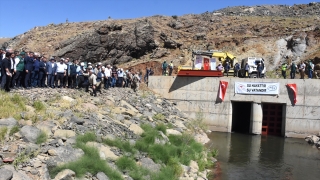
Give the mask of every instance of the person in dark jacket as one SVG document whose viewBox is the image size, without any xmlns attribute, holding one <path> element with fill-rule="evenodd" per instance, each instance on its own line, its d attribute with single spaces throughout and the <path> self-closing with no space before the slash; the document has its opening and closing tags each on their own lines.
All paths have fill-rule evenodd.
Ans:
<svg viewBox="0 0 320 180">
<path fill-rule="evenodd" d="M 230 69 L 230 66 L 228 62 L 226 62 L 225 69 L 224 67 L 225 71 L 226 75 L 227 73 L 227 77 L 228 77 L 228 73 Z"/>
<path fill-rule="evenodd" d="M 39 65 L 39 76 L 38 87 L 46 87 L 45 83 L 46 77 L 46 62 L 47 64 L 46 60 L 47 61 L 46 57 L 42 57 L 40 60 Z"/>
<path fill-rule="evenodd" d="M 57 66 L 55 62 L 55 58 L 53 57 L 51 57 L 49 62 L 48 62 L 46 66 L 47 82 L 47 86 L 52 88 L 56 87 L 54 85 L 55 80 L 54 77 L 55 79 L 55 74 L 57 67 Z"/>
<path fill-rule="evenodd" d="M 12 53 L 7 52 L 6 55 L 6 57 L 2 60 L 1 67 L 2 80 L 1 81 L 1 89 L 6 91 L 10 91 L 10 85 L 12 74 L 10 71 L 11 67 L 11 59 L 10 61 L 11 55 Z"/>
<path fill-rule="evenodd" d="M 37 87 L 38 85 L 39 78 L 40 62 L 40 58 L 38 53 L 35 53 L 35 57 L 33 65 L 33 70 L 31 74 L 31 86 L 33 87 Z"/>
<path fill-rule="evenodd" d="M 22 82 L 21 82 L 24 72 L 24 62 L 25 52 L 21 52 L 16 58 L 15 61 L 15 65 L 14 72 L 15 74 L 13 78 L 12 85 L 14 89 L 22 87 L 21 86 Z"/>
<path fill-rule="evenodd" d="M 31 83 L 30 84 L 31 74 L 33 69 L 34 59 L 34 54 L 33 52 L 29 52 L 29 56 L 25 57 L 24 61 L 25 63 L 25 76 L 24 80 L 25 86 L 26 89 L 30 89 Z"/>
<path fill-rule="evenodd" d="M 77 62 L 77 60 L 73 60 L 73 62 L 70 66 L 69 64 L 69 79 L 68 88 L 72 88 L 72 89 L 77 87 L 76 81 L 77 77 L 78 60 Z"/>
<path fill-rule="evenodd" d="M 236 63 L 234 67 L 234 77 L 238 77 L 240 68 L 240 64 L 238 63 Z"/>
<path fill-rule="evenodd" d="M 261 63 L 258 63 L 257 70 L 258 74 L 257 72 L 257 78 L 262 78 L 262 72 L 264 67 L 263 66 Z"/>
</svg>

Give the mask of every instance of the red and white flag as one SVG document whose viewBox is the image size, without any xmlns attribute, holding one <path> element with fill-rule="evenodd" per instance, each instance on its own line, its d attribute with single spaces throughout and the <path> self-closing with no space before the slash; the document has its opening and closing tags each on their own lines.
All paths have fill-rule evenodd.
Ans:
<svg viewBox="0 0 320 180">
<path fill-rule="evenodd" d="M 297 85 L 295 84 L 287 84 L 288 87 L 293 91 L 294 95 L 294 98 L 293 101 L 295 105 L 297 102 Z"/>
<path fill-rule="evenodd" d="M 228 82 L 226 81 L 220 81 L 219 90 L 219 98 L 223 101 L 225 96 L 228 85 Z"/>
</svg>

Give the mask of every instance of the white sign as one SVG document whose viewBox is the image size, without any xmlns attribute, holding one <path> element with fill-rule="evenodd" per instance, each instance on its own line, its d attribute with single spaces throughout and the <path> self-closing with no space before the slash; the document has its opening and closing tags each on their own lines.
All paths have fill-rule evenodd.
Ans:
<svg viewBox="0 0 320 180">
<path fill-rule="evenodd" d="M 196 69 L 201 69 L 202 67 L 202 56 L 198 55 L 196 55 L 195 66 Z"/>
<path fill-rule="evenodd" d="M 253 94 L 272 95 L 278 95 L 279 93 L 279 87 L 280 87 L 279 83 L 267 83 L 263 82 L 259 83 L 260 82 L 255 83 L 249 82 L 235 82 L 235 93 L 238 94 Z"/>
<path fill-rule="evenodd" d="M 216 58 L 210 58 L 210 64 L 211 70 L 216 70 Z"/>
</svg>

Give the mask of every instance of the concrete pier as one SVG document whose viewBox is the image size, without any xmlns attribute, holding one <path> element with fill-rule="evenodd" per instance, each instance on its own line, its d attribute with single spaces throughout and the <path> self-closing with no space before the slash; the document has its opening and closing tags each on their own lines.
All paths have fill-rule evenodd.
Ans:
<svg viewBox="0 0 320 180">
<path fill-rule="evenodd" d="M 263 114 L 261 104 L 260 104 L 253 102 L 252 105 L 251 111 L 250 128 L 251 132 L 249 133 L 256 134 L 261 134 L 262 126 L 262 122 Z"/>
</svg>

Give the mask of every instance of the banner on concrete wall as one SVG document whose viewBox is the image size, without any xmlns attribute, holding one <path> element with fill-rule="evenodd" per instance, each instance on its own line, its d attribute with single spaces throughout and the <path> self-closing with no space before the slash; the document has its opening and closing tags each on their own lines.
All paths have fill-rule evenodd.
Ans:
<svg viewBox="0 0 320 180">
<path fill-rule="evenodd" d="M 274 83 L 258 82 L 252 83 L 254 82 L 235 82 L 235 93 L 238 94 L 252 94 L 271 95 L 278 95 L 279 93 L 279 87 L 280 87 L 279 83 Z"/>
<path fill-rule="evenodd" d="M 201 69 L 202 67 L 202 60 L 203 60 L 202 56 L 198 55 L 196 55 L 195 64 L 195 68 L 197 69 Z"/>
<path fill-rule="evenodd" d="M 210 64 L 211 70 L 216 70 L 216 58 L 210 58 Z"/>
</svg>

